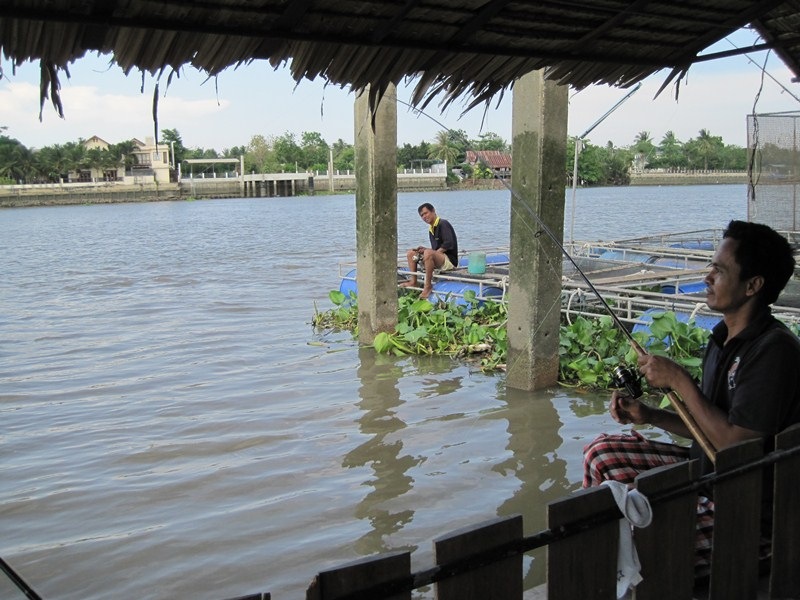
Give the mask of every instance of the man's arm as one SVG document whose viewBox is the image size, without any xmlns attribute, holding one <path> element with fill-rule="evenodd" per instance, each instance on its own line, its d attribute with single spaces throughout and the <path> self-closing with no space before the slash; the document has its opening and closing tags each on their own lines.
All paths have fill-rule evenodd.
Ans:
<svg viewBox="0 0 800 600">
<path fill-rule="evenodd" d="M 697 424 L 714 447 L 719 450 L 748 439 L 762 437 L 764 433 L 736 425 L 730 422 L 726 413 L 707 399 L 686 370 L 668 358 L 659 356 L 646 355 L 639 357 L 639 368 L 651 386 L 670 389 L 677 393 L 688 409 Z M 681 426 L 685 433 L 675 430 L 675 419 L 655 413 L 654 417 L 656 421 L 660 418 L 664 421 L 665 426 L 651 420 L 651 423 L 679 435 L 692 438 L 682 421 Z"/>
<path fill-rule="evenodd" d="M 441 234 L 441 243 L 438 250 L 443 251 L 454 250 L 457 246 L 457 239 L 453 226 L 447 221 L 440 222 Z"/>
</svg>

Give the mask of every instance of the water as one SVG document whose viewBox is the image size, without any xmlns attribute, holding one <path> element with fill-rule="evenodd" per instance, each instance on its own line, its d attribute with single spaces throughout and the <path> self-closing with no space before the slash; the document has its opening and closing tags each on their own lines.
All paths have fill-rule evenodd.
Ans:
<svg viewBox="0 0 800 600">
<path fill-rule="evenodd" d="M 545 503 L 580 487 L 582 443 L 602 431 L 620 429 L 605 413 L 604 396 L 555 389 L 532 393 L 506 389 L 502 375 L 482 375 L 473 365 L 443 357 L 386 357 L 358 347 L 347 334 L 316 334 L 309 325 L 315 308 L 328 309 L 327 292 L 339 286 L 337 264 L 356 255 L 353 196 L 250 199 L 0 210 L 0 423 L 0 553 L 43 597 L 70 600 L 191 597 L 213 600 L 269 590 L 275 599 L 302 598 L 315 572 L 385 550 L 413 550 L 412 568 L 430 567 L 432 539 L 464 526 L 503 515 L 523 513 L 527 535 L 545 527 Z M 746 214 L 745 185 L 578 190 L 575 239 L 607 239 L 721 226 Z M 428 243 L 415 207 L 428 200 L 456 226 L 462 249 L 508 244 L 509 194 L 505 192 L 402 194 L 399 199 L 399 248 Z M 526 587 L 544 580 L 542 554 L 526 559 Z M 0 582 L 1 598 L 22 597 Z"/>
</svg>

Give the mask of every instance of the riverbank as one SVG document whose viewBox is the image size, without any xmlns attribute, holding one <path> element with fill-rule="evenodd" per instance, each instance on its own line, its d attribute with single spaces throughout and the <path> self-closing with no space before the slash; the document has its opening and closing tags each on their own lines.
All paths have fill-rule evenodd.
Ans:
<svg viewBox="0 0 800 600">
<path fill-rule="evenodd" d="M 0 186 L 0 208 L 65 205 L 100 204 L 242 197 L 241 184 L 237 179 L 219 180 L 194 180 L 190 183 L 157 184 L 87 183 Z M 743 172 L 721 172 L 711 171 L 687 173 L 640 173 L 631 175 L 631 186 L 672 186 L 746 184 L 748 175 Z M 398 192 L 502 190 L 511 182 L 495 179 L 468 179 L 444 188 L 433 185 L 428 189 L 417 186 L 410 189 L 399 188 Z M 336 187 L 336 194 L 351 194 L 355 192 L 354 186 Z M 297 195 L 314 195 L 306 188 L 296 189 Z M 326 190 L 315 184 L 316 193 L 327 194 Z M 325 176 L 309 178 L 324 180 Z"/>
</svg>

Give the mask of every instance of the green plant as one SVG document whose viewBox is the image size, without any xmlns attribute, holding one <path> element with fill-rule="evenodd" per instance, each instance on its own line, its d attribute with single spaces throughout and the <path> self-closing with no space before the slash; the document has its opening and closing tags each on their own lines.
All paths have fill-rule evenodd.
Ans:
<svg viewBox="0 0 800 600">
<path fill-rule="evenodd" d="M 398 323 L 394 332 L 377 334 L 373 344 L 377 352 L 399 355 L 418 354 L 443 354 L 461 357 L 480 356 L 480 367 L 485 373 L 504 369 L 508 353 L 507 308 L 505 304 L 494 302 L 480 303 L 472 290 L 464 293 L 465 305 L 454 302 L 452 298 L 436 302 L 420 299 L 415 292 L 403 292 L 398 299 Z M 629 339 L 609 315 L 590 319 L 580 316 L 561 326 L 559 344 L 559 384 L 566 386 L 595 389 L 607 389 L 613 387 L 612 373 L 617 365 L 636 366 L 637 355 Z M 673 312 L 653 313 L 648 332 L 633 332 L 632 337 L 651 354 L 667 356 L 681 365 L 696 379 L 700 378 L 703 352 L 709 335 L 707 330 L 695 326 L 694 320 L 682 323 Z M 356 335 L 358 315 L 356 295 L 333 291 L 328 294 L 335 307 L 323 313 L 315 312 L 313 323 L 318 328 L 350 330 Z M 794 324 L 789 327 L 800 335 L 800 325 Z"/>
</svg>

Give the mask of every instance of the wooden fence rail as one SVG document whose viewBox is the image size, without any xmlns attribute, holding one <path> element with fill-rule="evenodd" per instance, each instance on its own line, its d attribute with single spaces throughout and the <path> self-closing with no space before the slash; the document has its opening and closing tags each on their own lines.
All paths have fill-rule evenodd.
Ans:
<svg viewBox="0 0 800 600">
<path fill-rule="evenodd" d="M 745 442 L 717 453 L 716 473 L 698 478 L 696 460 L 644 472 L 635 482 L 636 490 L 648 497 L 654 514 L 650 526 L 635 530 L 635 542 L 641 564 L 642 581 L 636 588 L 636 600 L 690 600 L 699 596 L 712 600 L 751 600 L 761 597 L 776 599 L 800 598 L 800 485 L 800 424 L 775 437 L 775 449 L 764 456 L 760 440 Z M 434 541 L 436 566 L 413 574 L 408 551 L 370 557 L 319 573 L 308 588 L 306 600 L 410 600 L 415 589 L 433 585 L 437 600 L 522 600 L 523 554 L 540 546 L 548 546 L 546 596 L 548 600 L 615 600 L 620 513 L 611 491 L 604 486 L 578 491 L 548 504 L 548 530 L 524 538 L 521 515 L 492 520 L 447 535 Z M 699 579 L 694 560 L 697 491 L 712 485 L 715 504 L 715 526 L 710 566 Z M 764 469 L 774 469 L 773 532 L 770 557 L 759 559 L 762 482 Z M 769 568 L 767 596 L 758 594 L 765 566 Z"/>
</svg>

